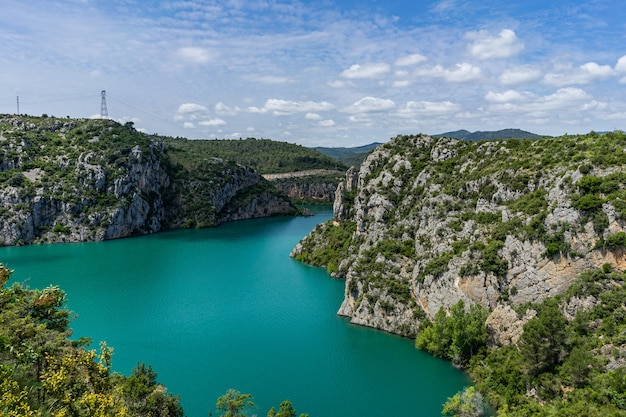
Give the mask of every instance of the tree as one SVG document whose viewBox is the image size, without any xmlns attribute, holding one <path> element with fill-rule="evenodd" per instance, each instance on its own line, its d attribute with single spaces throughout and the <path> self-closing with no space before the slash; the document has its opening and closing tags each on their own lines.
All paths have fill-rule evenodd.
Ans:
<svg viewBox="0 0 626 417">
<path fill-rule="evenodd" d="M 230 388 L 225 394 L 218 398 L 216 404 L 216 408 L 221 411 L 226 411 L 220 417 L 235 417 L 246 416 L 245 410 L 249 407 L 254 409 L 255 405 L 251 394 L 243 394 L 238 391 Z"/>
<path fill-rule="evenodd" d="M 441 307 L 435 316 L 433 323 L 422 329 L 416 339 L 416 347 L 429 352 L 436 356 L 442 357 L 453 361 L 458 364 L 466 364 L 469 360 L 481 347 L 485 346 L 486 336 L 485 323 L 488 313 L 485 308 L 477 304 L 472 304 L 466 313 L 464 301 L 460 300 L 455 305 L 451 307 L 449 316 Z"/>
<path fill-rule="evenodd" d="M 124 400 L 132 414 L 138 416 L 161 416 L 182 417 L 184 413 L 179 401 L 179 397 L 166 393 L 166 388 L 162 385 L 157 383 L 157 374 L 150 365 L 147 366 L 143 363 L 136 366 L 131 375 L 124 382 L 122 386 L 122 392 L 124 396 Z"/>
<path fill-rule="evenodd" d="M 452 337 L 449 355 L 454 362 L 459 364 L 466 363 L 481 347 L 485 346 L 486 340 L 486 333 L 485 322 L 489 312 L 479 304 L 471 304 L 469 312 L 465 313 L 465 306 L 463 300 L 461 300 L 451 308 L 451 318 Z"/>
<path fill-rule="evenodd" d="M 442 414 L 447 416 L 462 417 L 479 417 L 484 415 L 483 396 L 472 386 L 471 386 L 456 394 L 447 400 L 443 407 Z"/>
<path fill-rule="evenodd" d="M 544 302 L 536 317 L 528 321 L 524 326 L 522 335 L 519 343 L 520 351 L 526 362 L 529 370 L 531 374 L 538 375 L 543 372 L 551 370 L 559 363 L 561 362 L 565 348 L 567 321 L 560 311 L 557 302 L 553 299 L 549 299 Z"/>
</svg>

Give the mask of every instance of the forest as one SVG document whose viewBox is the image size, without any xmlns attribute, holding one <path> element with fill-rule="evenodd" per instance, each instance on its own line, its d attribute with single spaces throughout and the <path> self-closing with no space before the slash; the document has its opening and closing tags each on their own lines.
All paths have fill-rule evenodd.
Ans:
<svg viewBox="0 0 626 417">
<path fill-rule="evenodd" d="M 186 161 L 191 156 L 196 159 L 218 158 L 252 168 L 262 174 L 281 173 L 319 169 L 338 170 L 347 170 L 346 166 L 337 160 L 313 149 L 299 145 L 265 139 L 250 138 L 237 140 L 191 140 L 180 138 L 159 137 L 168 146 L 168 154 L 178 161 L 177 154 L 183 154 Z"/>
</svg>

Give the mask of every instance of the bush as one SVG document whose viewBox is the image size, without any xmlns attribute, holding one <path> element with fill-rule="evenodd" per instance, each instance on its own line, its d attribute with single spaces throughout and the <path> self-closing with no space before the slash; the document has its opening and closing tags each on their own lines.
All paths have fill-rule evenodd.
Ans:
<svg viewBox="0 0 626 417">
<path fill-rule="evenodd" d="M 601 209 L 603 201 L 600 197 L 594 194 L 587 194 L 580 197 L 572 203 L 572 207 L 578 210 L 589 212 L 593 212 Z"/>
</svg>

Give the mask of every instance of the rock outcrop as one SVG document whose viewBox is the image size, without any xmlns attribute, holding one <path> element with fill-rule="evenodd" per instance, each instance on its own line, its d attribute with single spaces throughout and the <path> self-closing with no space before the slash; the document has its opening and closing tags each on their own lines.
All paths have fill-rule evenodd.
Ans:
<svg viewBox="0 0 626 417">
<path fill-rule="evenodd" d="M 285 193 L 293 200 L 309 203 L 316 203 L 328 204 L 334 201 L 338 183 L 344 174 L 341 171 L 321 169 L 312 170 L 275 174 L 265 174 L 264 178 L 268 180 L 278 189 Z"/>
<path fill-rule="evenodd" d="M 345 296 L 338 313 L 350 317 L 352 322 L 407 336 L 415 336 L 423 319 L 431 319 L 442 307 L 445 311 L 462 299 L 466 306 L 477 302 L 492 310 L 492 343 L 502 344 L 518 338 L 526 318 L 517 316 L 508 306 L 538 301 L 565 291 L 580 272 L 608 265 L 619 271 L 626 271 L 625 235 L 626 217 L 626 134 L 614 132 L 605 136 L 566 137 L 553 139 L 494 141 L 471 143 L 422 135 L 398 137 L 373 151 L 361 166 L 353 202 L 348 201 L 345 181 L 338 186 L 334 208 L 334 221 L 320 226 L 300 243 L 292 255 L 301 259 L 329 259 L 312 255 L 323 252 L 341 254 L 331 262 L 338 265 L 332 274 L 346 279 Z M 336 242 L 334 229 L 348 223 L 354 224 L 356 230 L 346 241 Z"/>
<path fill-rule="evenodd" d="M 293 214 L 297 211 L 286 196 L 278 191 L 253 170 L 217 159 L 199 164 L 192 164 L 186 169 L 172 163 L 162 141 L 135 131 L 131 124 L 121 125 L 109 120 L 71 120 L 22 116 L 0 116 L 0 242 L 5 245 L 54 242 L 96 241 L 152 233 L 171 227 L 212 226 L 227 221 L 279 214 Z"/>
</svg>

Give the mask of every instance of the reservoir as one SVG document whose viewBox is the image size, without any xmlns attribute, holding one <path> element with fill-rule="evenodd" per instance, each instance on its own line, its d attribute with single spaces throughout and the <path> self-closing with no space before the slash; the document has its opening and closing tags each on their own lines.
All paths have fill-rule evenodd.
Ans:
<svg viewBox="0 0 626 417">
<path fill-rule="evenodd" d="M 179 395 L 187 417 L 219 416 L 215 409 L 216 399 L 230 388 L 253 395 L 257 407 L 253 414 L 263 417 L 273 405 L 277 410 L 281 400 L 290 399 L 298 413 L 307 413 L 314 417 L 440 416 L 443 402 L 471 382 L 466 376 L 447 362 L 414 349 L 413 341 L 355 325 L 335 314 L 343 298 L 344 281 L 330 278 L 324 270 L 304 265 L 288 257 L 294 245 L 317 224 L 333 216 L 329 210 L 322 209 L 310 217 L 283 217 L 235 222 L 212 229 L 171 231 L 148 236 L 113 241 L 0 248 L 0 262 L 15 270 L 12 281 L 25 283 L 33 289 L 57 284 L 66 292 L 67 306 L 76 315 L 71 325 L 75 337 L 91 337 L 96 348 L 101 340 L 113 347 L 113 370 L 128 375 L 139 362 L 150 364 L 171 393 Z"/>
</svg>

